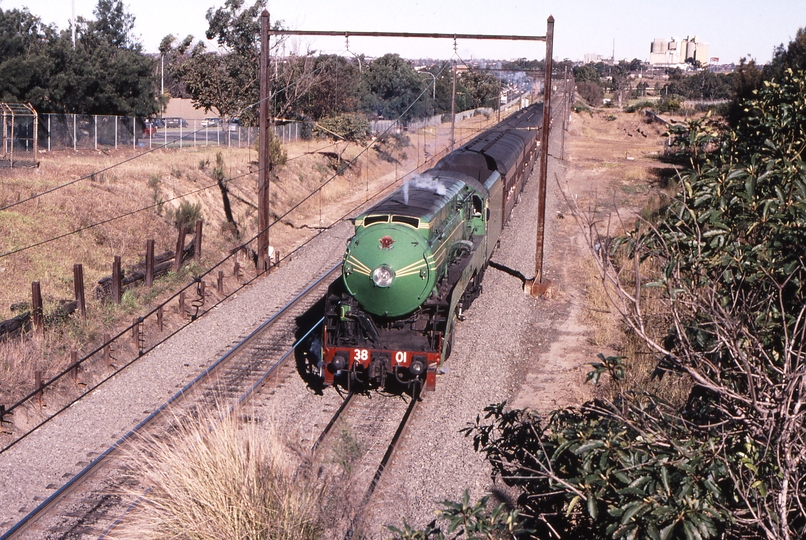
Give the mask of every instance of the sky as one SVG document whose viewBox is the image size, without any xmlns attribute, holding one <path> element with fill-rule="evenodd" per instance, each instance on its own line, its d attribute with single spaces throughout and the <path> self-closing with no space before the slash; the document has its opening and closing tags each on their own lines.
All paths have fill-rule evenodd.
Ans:
<svg viewBox="0 0 806 540">
<path fill-rule="evenodd" d="M 651 42 L 656 38 L 666 39 L 693 36 L 709 45 L 709 56 L 719 58 L 719 63 L 737 63 L 741 57 L 753 58 L 760 63 L 769 62 L 776 46 L 789 43 L 800 27 L 806 27 L 806 0 L 704 0 L 685 2 L 648 0 L 644 2 L 620 0 L 500 0 L 494 1 L 466 0 L 269 0 L 268 8 L 272 21 L 282 20 L 286 28 L 300 30 L 414 32 L 533 36 L 546 36 L 548 15 L 554 16 L 554 60 L 583 60 L 585 54 L 592 53 L 607 58 L 648 60 Z M 156 52 L 163 37 L 171 33 L 181 39 L 190 34 L 202 40 L 207 27 L 206 10 L 223 6 L 225 0 L 123 0 L 135 20 L 134 32 L 147 52 Z M 288 41 L 287 52 L 304 52 L 309 49 L 331 54 L 379 56 L 393 51 L 407 58 L 449 59 L 454 53 L 453 39 L 426 39 L 350 38 L 348 44 L 344 38 L 299 37 Z M 490 59 L 545 58 L 545 46 L 543 42 L 458 40 L 455 53 L 460 59 L 485 58 Z M 97 0 L 0 0 L 0 10 L 26 7 L 44 22 L 68 29 L 73 3 L 76 15 L 91 19 Z"/>
</svg>

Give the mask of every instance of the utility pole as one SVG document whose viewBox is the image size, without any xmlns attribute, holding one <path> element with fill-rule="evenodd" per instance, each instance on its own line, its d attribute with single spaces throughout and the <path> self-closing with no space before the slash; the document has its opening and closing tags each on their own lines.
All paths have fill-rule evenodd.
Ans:
<svg viewBox="0 0 806 540">
<path fill-rule="evenodd" d="M 258 254 L 257 273 L 262 275 L 268 268 L 268 254 L 270 242 L 269 230 L 270 220 L 270 180 L 272 168 L 271 157 L 269 151 L 269 143 L 272 135 L 269 102 L 269 24 L 270 20 L 268 11 L 264 9 L 261 15 L 261 44 L 260 67 L 260 94 L 259 117 L 259 162 L 258 203 L 259 225 L 257 256 Z"/>
<path fill-rule="evenodd" d="M 451 152 L 454 148 L 455 142 L 455 127 L 456 105 L 455 101 L 456 95 L 456 63 L 455 59 L 452 59 L 452 68 L 453 73 L 452 82 L 451 113 L 451 121 L 450 144 L 450 148 Z"/>
<path fill-rule="evenodd" d="M 552 72 L 553 38 L 554 20 L 553 16 L 549 16 L 547 23 L 544 92 L 543 117 L 541 129 L 542 134 L 541 143 L 539 189 L 535 267 L 535 276 L 534 281 L 531 285 L 531 296 L 539 296 L 545 294 L 552 282 L 543 279 L 543 261 L 546 201 L 547 166 L 550 124 L 551 94 L 552 80 L 551 76 Z"/>
</svg>

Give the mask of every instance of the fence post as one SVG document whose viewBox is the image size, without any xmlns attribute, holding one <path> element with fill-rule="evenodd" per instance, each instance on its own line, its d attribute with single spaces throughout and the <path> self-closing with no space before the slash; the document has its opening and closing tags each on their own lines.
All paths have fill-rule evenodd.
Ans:
<svg viewBox="0 0 806 540">
<path fill-rule="evenodd" d="M 136 149 L 137 145 L 136 128 L 136 117 L 132 117 L 132 145 L 133 149 Z"/>
<path fill-rule="evenodd" d="M 221 270 L 219 270 L 218 273 L 217 286 L 217 290 L 219 294 L 223 294 L 223 288 L 224 272 Z"/>
<path fill-rule="evenodd" d="M 154 271 L 154 251 L 155 243 L 153 239 L 149 239 L 151 240 L 147 240 L 146 251 L 146 258 L 145 265 L 146 263 L 145 274 L 145 285 L 149 287 L 153 285 Z"/>
<path fill-rule="evenodd" d="M 94 149 L 97 150 L 98 144 L 98 127 L 97 125 L 98 117 L 99 116 L 95 115 L 93 116 L 94 120 Z"/>
<path fill-rule="evenodd" d="M 121 256 L 115 256 L 112 268 L 112 295 L 114 303 L 120 304 L 122 299 L 122 289 L 121 266 Z"/>
<path fill-rule="evenodd" d="M 81 314 L 82 318 L 86 319 L 86 314 L 85 293 L 83 275 L 83 268 L 82 264 L 74 264 L 74 285 L 76 304 L 77 309 Z"/>
<path fill-rule="evenodd" d="M 34 329 L 43 333 L 44 329 L 44 322 L 42 300 L 41 290 L 39 281 L 34 281 L 32 284 L 32 301 L 31 303 L 32 307 L 31 312 Z"/>
<path fill-rule="evenodd" d="M 77 115 L 73 113 L 73 121 L 74 119 L 73 125 L 74 123 L 73 130 L 73 144 L 74 152 L 77 148 Z"/>
<path fill-rule="evenodd" d="M 185 240 L 185 233 L 184 228 L 180 226 L 177 241 L 173 269 L 175 273 L 179 272 L 181 268 L 184 248 Z"/>
<path fill-rule="evenodd" d="M 48 123 L 47 121 L 48 129 L 47 127 L 48 135 L 48 143 L 47 141 L 48 152 L 52 151 L 51 150 L 51 114 L 48 114 Z"/>
<path fill-rule="evenodd" d="M 179 302 L 179 313 L 184 319 L 185 313 L 185 291 L 183 290 L 181 291 L 180 291 L 178 300 Z"/>
<path fill-rule="evenodd" d="M 116 115 L 114 116 L 115 122 L 114 130 L 115 132 L 114 141 L 115 149 L 117 149 L 118 145 L 118 116 Z"/>
<path fill-rule="evenodd" d="M 160 305 L 157 310 L 157 321 L 160 333 L 163 331 L 163 307 L 164 306 Z"/>
<path fill-rule="evenodd" d="M 195 232 L 194 255 L 194 259 L 197 263 L 200 262 L 202 245 L 202 234 L 203 220 L 197 219 L 195 226 Z"/>
</svg>

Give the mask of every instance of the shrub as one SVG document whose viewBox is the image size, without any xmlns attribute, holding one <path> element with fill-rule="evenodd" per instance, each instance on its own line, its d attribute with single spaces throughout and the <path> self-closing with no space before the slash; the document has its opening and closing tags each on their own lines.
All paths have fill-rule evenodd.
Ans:
<svg viewBox="0 0 806 540">
<path fill-rule="evenodd" d="M 193 203 L 183 200 L 175 211 L 174 216 L 175 225 L 177 229 L 188 233 L 194 230 L 196 221 L 202 218 L 201 203 Z"/>
</svg>

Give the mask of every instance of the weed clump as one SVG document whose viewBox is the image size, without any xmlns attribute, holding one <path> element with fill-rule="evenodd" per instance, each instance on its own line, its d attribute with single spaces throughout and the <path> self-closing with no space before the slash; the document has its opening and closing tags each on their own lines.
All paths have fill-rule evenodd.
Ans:
<svg viewBox="0 0 806 540">
<path fill-rule="evenodd" d="M 297 466 L 289 448 L 269 422 L 229 417 L 219 423 L 213 418 L 199 419 L 195 414 L 177 422 L 176 437 L 149 441 L 138 452 L 131 474 L 153 488 L 145 495 L 141 515 L 123 531 L 123 538 L 187 538 L 206 539 L 237 538 L 308 539 L 321 538 L 324 528 L 318 518 L 322 491 L 315 483 L 294 478 Z"/>
</svg>

